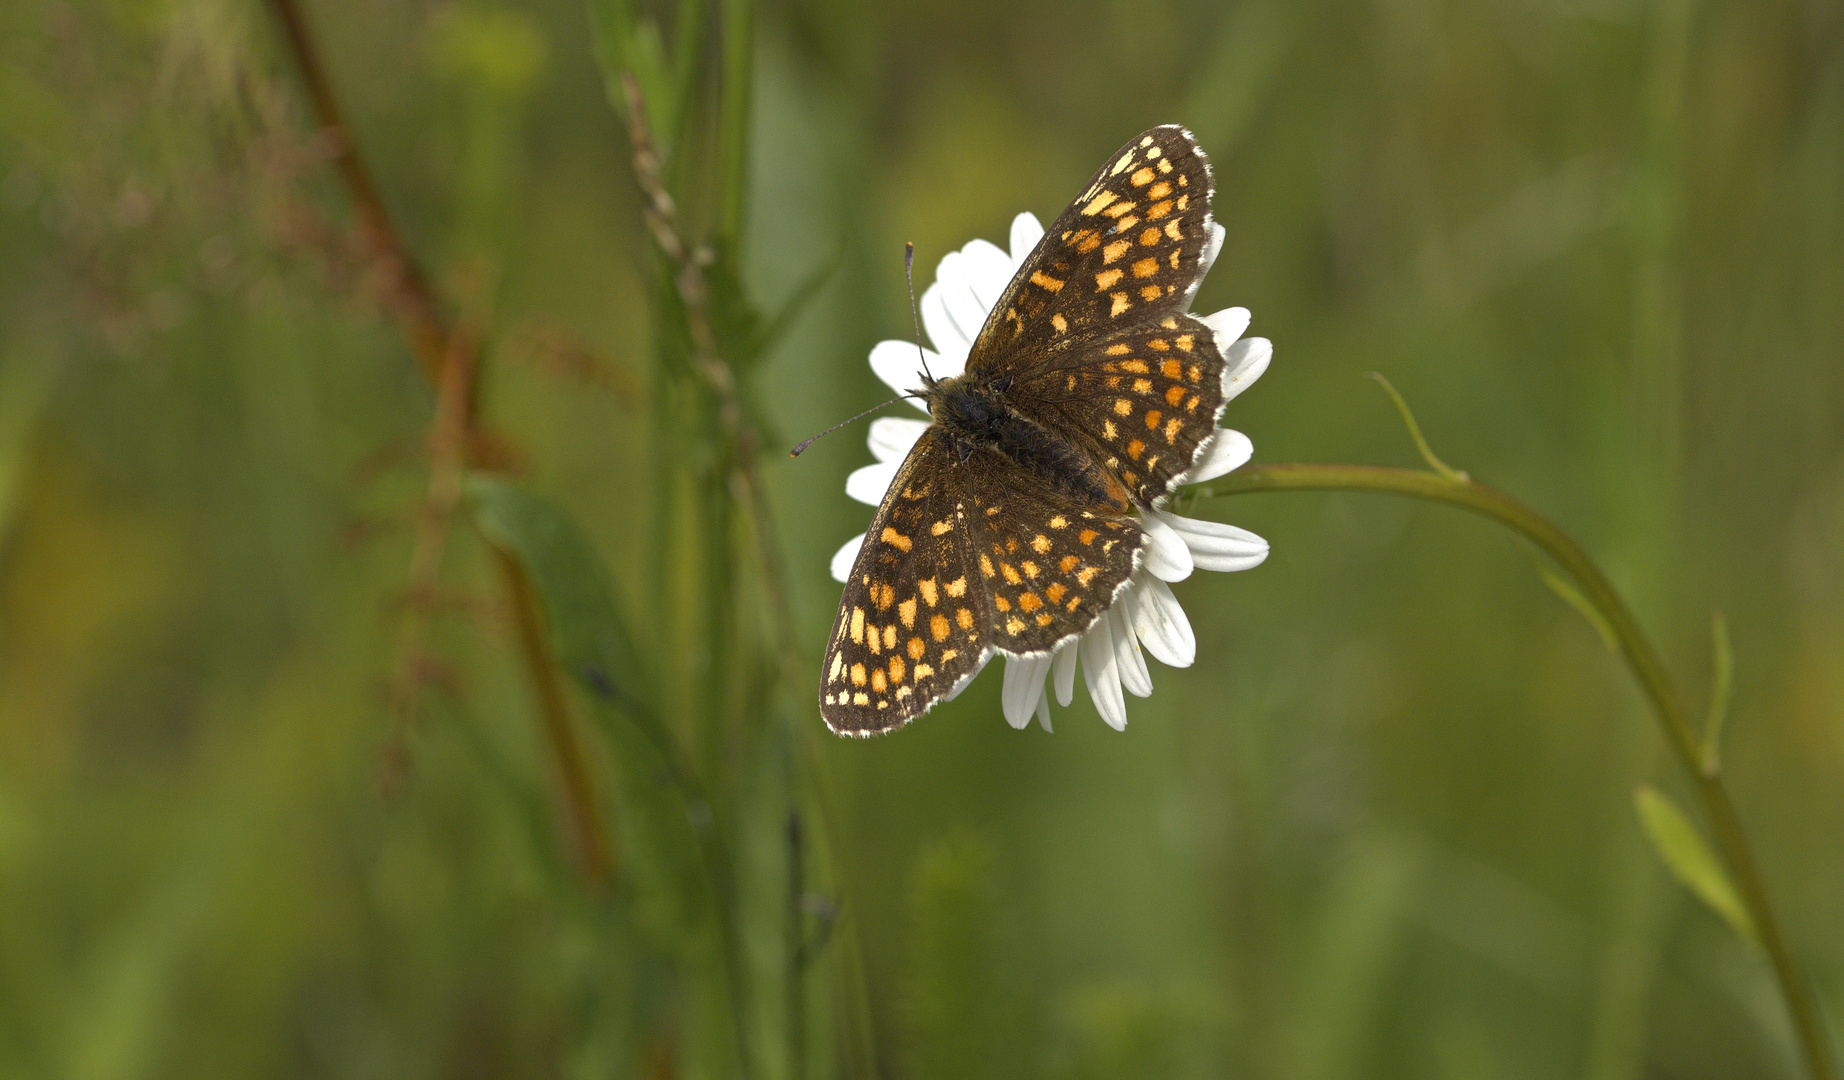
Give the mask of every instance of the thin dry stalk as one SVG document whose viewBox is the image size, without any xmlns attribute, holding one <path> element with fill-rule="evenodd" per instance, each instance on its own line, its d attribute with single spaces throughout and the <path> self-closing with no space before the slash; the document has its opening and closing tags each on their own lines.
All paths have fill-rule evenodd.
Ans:
<svg viewBox="0 0 1844 1080">
<path fill-rule="evenodd" d="M 271 0 L 324 134 L 335 150 L 332 159 L 360 220 L 370 256 L 385 286 L 386 306 L 399 318 L 421 367 L 437 393 L 429 442 L 430 478 L 409 570 L 410 607 L 398 641 L 398 670 L 392 686 L 392 712 L 396 729 L 386 753 L 398 758 L 421 695 L 428 612 L 419 610 L 416 598 L 434 594 L 445 552 L 448 525 L 460 503 L 463 479 L 472 460 L 500 443 L 476 423 L 474 390 L 479 334 L 450 326 L 421 269 L 406 248 L 352 136 L 296 0 Z M 516 563 L 500 554 L 497 558 L 521 641 L 521 654 L 557 768 L 565 827 L 586 882 L 599 887 L 612 880 L 615 866 L 611 839 L 602 824 L 588 766 L 567 695 L 544 636 L 537 600 Z"/>
<path fill-rule="evenodd" d="M 623 73 L 623 83 L 636 180 L 644 198 L 643 217 L 661 253 L 672 266 L 674 287 L 686 312 L 692 365 L 717 398 L 719 423 L 733 451 L 734 462 L 730 480 L 732 495 L 748 516 L 765 589 L 770 604 L 782 657 L 797 668 L 800 657 L 769 506 L 759 473 L 760 439 L 743 408 L 734 370 L 723 360 L 710 320 L 708 287 L 703 268 L 709 255 L 686 244 L 680 231 L 676 204 L 664 184 L 661 167 L 646 118 L 645 104 L 633 75 Z"/>
</svg>

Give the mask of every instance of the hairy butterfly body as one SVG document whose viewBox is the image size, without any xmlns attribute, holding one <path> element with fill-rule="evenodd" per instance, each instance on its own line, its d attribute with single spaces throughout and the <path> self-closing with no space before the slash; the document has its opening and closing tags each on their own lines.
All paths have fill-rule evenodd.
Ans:
<svg viewBox="0 0 1844 1080">
<path fill-rule="evenodd" d="M 1163 125 L 1137 136 L 1112 156 L 1045 233 L 994 305 L 970 350 L 964 374 L 939 380 L 917 374 L 932 422 L 904 460 L 877 510 L 846 584 L 821 671 L 820 712 L 835 733 L 863 736 L 895 729 L 961 689 L 995 652 L 1018 656 L 1046 653 L 1090 628 L 1130 580 L 1146 540 L 1137 514 L 1159 504 L 1190 468 L 1223 407 L 1223 355 L 1210 329 L 1187 308 L 1222 236 L 1210 219 L 1211 177 L 1206 159 L 1184 128 Z"/>
</svg>

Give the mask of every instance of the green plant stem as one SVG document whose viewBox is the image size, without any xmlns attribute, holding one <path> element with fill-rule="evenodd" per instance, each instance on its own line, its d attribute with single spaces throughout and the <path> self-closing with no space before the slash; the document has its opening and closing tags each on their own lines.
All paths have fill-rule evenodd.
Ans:
<svg viewBox="0 0 1844 1080">
<path fill-rule="evenodd" d="M 739 249 L 743 228 L 747 190 L 747 153 L 752 95 L 753 29 L 753 6 L 751 0 L 723 0 L 721 35 L 722 76 L 720 85 L 719 124 L 721 183 L 720 217 L 717 232 L 718 242 L 734 255 Z"/>
<path fill-rule="evenodd" d="M 1626 662 L 1657 715 L 1668 741 L 1701 801 L 1718 849 L 1736 882 L 1779 984 L 1811 1080 L 1835 1080 L 1836 1072 L 1828 1036 L 1812 988 L 1787 945 L 1736 808 L 1718 770 L 1707 768 L 1697 731 L 1657 652 L 1609 580 L 1578 543 L 1545 516 L 1501 491 L 1459 476 L 1388 467 L 1308 464 L 1248 466 L 1198 491 L 1210 496 L 1269 491 L 1348 490 L 1388 492 L 1461 507 L 1513 529 L 1543 550 L 1576 582 L 1582 596 L 1605 619 Z"/>
</svg>

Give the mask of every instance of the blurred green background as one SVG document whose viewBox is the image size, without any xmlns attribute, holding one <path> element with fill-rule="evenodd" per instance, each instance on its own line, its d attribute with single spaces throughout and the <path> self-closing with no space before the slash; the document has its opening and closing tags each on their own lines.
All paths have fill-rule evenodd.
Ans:
<svg viewBox="0 0 1844 1080">
<path fill-rule="evenodd" d="M 1030 209 L 1047 221 L 1125 137 L 1158 122 L 1186 123 L 1214 161 L 1226 244 L 1196 306 L 1246 305 L 1278 353 L 1270 373 L 1225 416 L 1267 461 L 1416 462 L 1398 417 L 1363 372 L 1388 373 L 1448 461 L 1552 514 L 1605 563 L 1696 702 L 1711 679 L 1710 612 L 1727 614 L 1737 671 L 1725 762 L 1789 933 L 1834 1018 L 1844 1006 L 1844 7 L 1831 0 L 1627 0 L 771 3 L 755 10 L 742 285 L 768 311 L 830 264 L 816 302 L 748 375 L 772 448 L 763 460 L 804 657 L 774 684 L 783 734 L 730 745 L 717 730 L 693 738 L 732 842 L 746 987 L 726 989 L 695 902 L 674 902 L 671 833 L 633 824 L 634 793 L 661 787 L 571 688 L 613 838 L 614 886 L 585 886 L 558 821 L 555 773 L 486 550 L 457 524 L 435 596 L 406 596 L 433 399 L 391 317 L 267 6 L 248 0 L 14 0 L 0 7 L 0 1074 L 11 1077 L 1173 1077 L 1772 1077 L 1798 1074 L 1783 1010 L 1762 960 L 1668 878 L 1637 827 L 1634 786 L 1683 788 L 1629 677 L 1507 533 L 1454 511 L 1374 495 L 1256 494 L 1193 510 L 1259 531 L 1274 554 L 1252 573 L 1196 576 L 1176 589 L 1199 634 L 1197 666 L 1164 670 L 1117 735 L 1079 698 L 1051 736 L 1002 723 L 996 671 L 910 729 L 869 743 L 834 740 L 809 703 L 837 592 L 826 559 L 869 515 L 841 494 L 845 473 L 868 461 L 859 426 L 790 463 L 777 449 L 882 398 L 865 353 L 910 331 L 900 245 L 915 240 L 920 288 L 940 255 Z M 661 429 L 658 301 L 624 127 L 607 99 L 584 6 L 571 0 L 315 3 L 306 12 L 384 198 L 447 306 L 484 336 L 479 404 L 522 484 L 581 523 L 646 664 L 685 689 L 735 673 L 665 587 L 660 477 L 698 446 Z M 804 808 L 811 966 L 794 1026 L 784 1023 L 790 807 Z M 398 746 L 386 697 L 408 605 L 429 612 L 422 709 Z M 689 138 L 677 172 L 688 221 L 711 221 L 710 139 Z M 716 4 L 694 59 L 700 88 L 718 85 Z M 748 1001 L 742 1052 L 721 1002 Z M 649 13 L 670 50 L 679 7 Z"/>
</svg>

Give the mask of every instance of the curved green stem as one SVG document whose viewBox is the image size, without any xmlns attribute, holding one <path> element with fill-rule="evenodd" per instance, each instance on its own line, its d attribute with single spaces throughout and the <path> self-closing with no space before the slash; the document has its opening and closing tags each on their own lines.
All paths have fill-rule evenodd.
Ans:
<svg viewBox="0 0 1844 1080">
<path fill-rule="evenodd" d="M 1512 528 L 1542 549 L 1576 582 L 1581 594 L 1611 629 L 1618 648 L 1657 715 L 1667 739 L 1698 794 L 1717 845 L 1759 933 L 1759 942 L 1770 960 L 1811 1080 L 1835 1080 L 1836 1074 L 1829 1041 L 1815 995 L 1785 941 L 1738 813 L 1712 756 L 1708 757 L 1684 704 L 1657 654 L 1615 588 L 1579 544 L 1543 515 L 1505 493 L 1455 474 L 1370 466 L 1283 464 L 1245 467 L 1195 491 L 1206 496 L 1287 490 L 1361 490 L 1389 492 L 1458 506 Z"/>
</svg>

